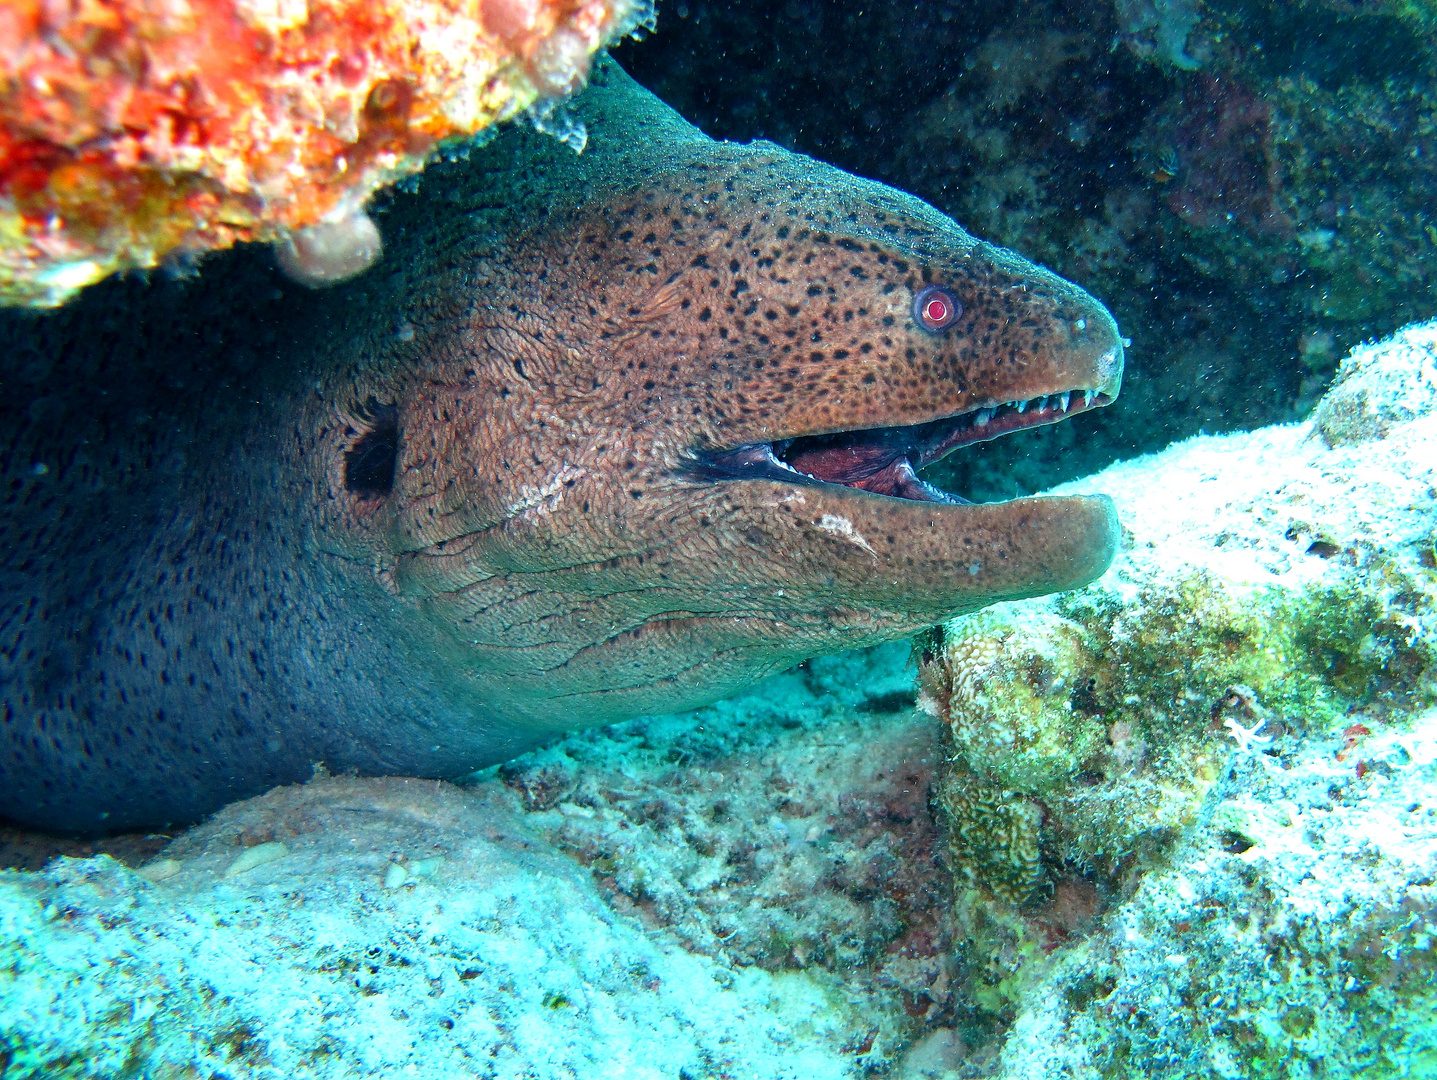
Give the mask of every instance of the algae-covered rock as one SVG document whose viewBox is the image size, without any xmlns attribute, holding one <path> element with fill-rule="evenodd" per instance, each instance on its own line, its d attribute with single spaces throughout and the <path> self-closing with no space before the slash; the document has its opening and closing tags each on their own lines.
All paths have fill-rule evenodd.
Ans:
<svg viewBox="0 0 1437 1080">
<path fill-rule="evenodd" d="M 997 1074 L 1005 1080 L 1152 1076 L 1159 1062 L 1166 1078 L 1423 1077 L 1437 1075 L 1437 960 L 1437 892 L 1431 884 L 1437 869 L 1437 712 L 1427 712 L 1409 731 L 1392 730 L 1366 738 L 1359 752 L 1340 760 L 1343 738 L 1322 739 L 1290 754 L 1247 756 L 1219 813 L 1223 847 L 1203 845 L 1144 878 L 1132 896 L 1109 914 L 1100 931 L 1047 959 L 1021 993 Z"/>
<path fill-rule="evenodd" d="M 193 1078 L 519 1077 L 668 1078 L 718 1071 L 755 1077 L 848 1076 L 844 1047 L 868 1031 L 860 1013 L 822 984 L 756 970 L 745 972 L 690 952 L 607 905 L 589 872 L 561 854 L 525 823 L 497 782 L 469 791 L 430 781 L 321 779 L 234 805 L 172 844 L 156 873 L 135 873 L 109 857 L 55 860 L 43 873 L 0 872 L 0 1070 L 8 1080 L 120 1077 Z"/>
<path fill-rule="evenodd" d="M 1355 350 L 1343 362 L 1334 385 L 1322 399 L 1312 418 L 1329 446 L 1351 444 L 1385 436 L 1392 427 L 1437 411 L 1437 321 L 1410 327 L 1379 346 L 1365 346 Z"/>
<path fill-rule="evenodd" d="M 1034 612 L 1022 622 L 1013 622 L 1003 614 L 983 614 L 954 623 L 954 632 L 926 645 L 942 662 L 924 665 L 922 705 L 948 721 L 956 755 L 968 768 L 1000 786 L 1037 795 L 1066 784 L 1070 776 L 1097 750 L 1105 731 L 1089 712 L 1072 708 L 1072 694 L 1092 668 L 1092 646 L 1082 626 L 1053 612 Z"/>
<path fill-rule="evenodd" d="M 1393 723 L 1437 696 L 1437 582 L 1433 562 L 1437 420 L 1419 391 L 1431 377 L 1430 327 L 1419 327 L 1348 360 L 1346 377 L 1317 413 L 1350 431 L 1357 422 L 1346 400 L 1361 392 L 1386 440 L 1327 448 L 1308 425 L 1270 428 L 1246 435 L 1192 440 L 1158 455 L 1119 465 L 1070 489 L 1109 493 L 1118 503 L 1127 533 L 1125 548 L 1106 577 L 1077 592 L 1002 605 L 947 625 L 925 642 L 921 703 L 950 727 L 955 764 L 975 781 L 1042 802 L 1050 863 L 1115 873 L 1124 862 L 1189 825 L 1244 730 L 1293 743 L 1345 728 L 1359 713 L 1371 723 Z"/>
<path fill-rule="evenodd" d="M 941 627 L 921 642 L 920 704 L 946 724 L 950 760 L 937 800 L 948 821 L 973 1002 L 1008 1023 L 1003 1076 L 1143 1076 L 1160 1059 L 1171 1076 L 1288 1076 L 1283 1060 L 1318 1060 L 1352 1030 L 1347 1076 L 1437 1051 L 1413 1026 L 1437 1006 L 1430 970 L 1430 900 L 1422 890 L 1437 863 L 1437 769 L 1437 558 L 1437 412 L 1432 411 L 1430 324 L 1358 352 L 1314 423 L 1190 441 L 1057 490 L 1110 493 L 1125 525 L 1125 546 L 1106 577 L 1075 593 L 1003 605 Z M 1360 859 L 1349 878 L 1342 860 Z"/>
</svg>

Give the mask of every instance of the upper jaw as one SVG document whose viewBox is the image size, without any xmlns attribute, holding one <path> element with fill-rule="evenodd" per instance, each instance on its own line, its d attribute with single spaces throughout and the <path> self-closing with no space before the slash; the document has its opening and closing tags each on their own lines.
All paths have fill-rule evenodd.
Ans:
<svg viewBox="0 0 1437 1080">
<path fill-rule="evenodd" d="M 862 429 L 747 444 L 724 450 L 698 452 L 688 472 L 696 479 L 715 480 L 766 479 L 803 485 L 821 484 L 857 489 L 884 496 L 929 503 L 964 504 L 967 500 L 942 491 L 919 478 L 917 472 L 959 447 L 993 439 L 1016 430 L 1050 424 L 1111 403 L 1117 387 L 1109 385 L 1102 389 L 1078 389 L 1017 400 L 999 402 L 915 425 Z"/>
</svg>

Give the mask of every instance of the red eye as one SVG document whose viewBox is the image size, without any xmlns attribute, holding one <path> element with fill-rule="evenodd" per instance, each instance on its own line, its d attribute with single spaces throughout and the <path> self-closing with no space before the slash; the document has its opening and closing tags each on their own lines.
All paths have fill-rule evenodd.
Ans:
<svg viewBox="0 0 1437 1080">
<path fill-rule="evenodd" d="M 950 291 L 940 286 L 930 286 L 920 291 L 915 297 L 913 309 L 916 320 L 928 330 L 936 332 L 945 329 L 953 324 L 962 313 L 962 306 Z"/>
</svg>

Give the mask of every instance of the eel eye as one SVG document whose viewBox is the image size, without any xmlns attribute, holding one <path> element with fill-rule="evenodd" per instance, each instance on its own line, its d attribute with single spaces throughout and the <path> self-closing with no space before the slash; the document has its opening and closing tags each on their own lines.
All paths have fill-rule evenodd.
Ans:
<svg viewBox="0 0 1437 1080">
<path fill-rule="evenodd" d="M 961 316 L 963 309 L 961 304 L 953 294 L 945 288 L 936 285 L 924 288 L 915 296 L 913 310 L 915 319 L 927 330 L 935 332 L 945 329 L 950 326 Z"/>
</svg>

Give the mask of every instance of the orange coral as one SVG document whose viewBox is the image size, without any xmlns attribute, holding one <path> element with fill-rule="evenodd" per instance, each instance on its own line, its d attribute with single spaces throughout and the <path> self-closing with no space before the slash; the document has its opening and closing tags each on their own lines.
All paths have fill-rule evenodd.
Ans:
<svg viewBox="0 0 1437 1080">
<path fill-rule="evenodd" d="M 648 18 L 647 0 L 6 0 L 0 7 L 0 304 L 52 306 L 114 270 L 155 265 L 174 252 L 204 252 L 248 240 L 273 241 L 318 222 L 354 217 L 377 187 L 420 169 L 438 141 L 475 132 L 583 83 L 592 52 Z"/>
</svg>

